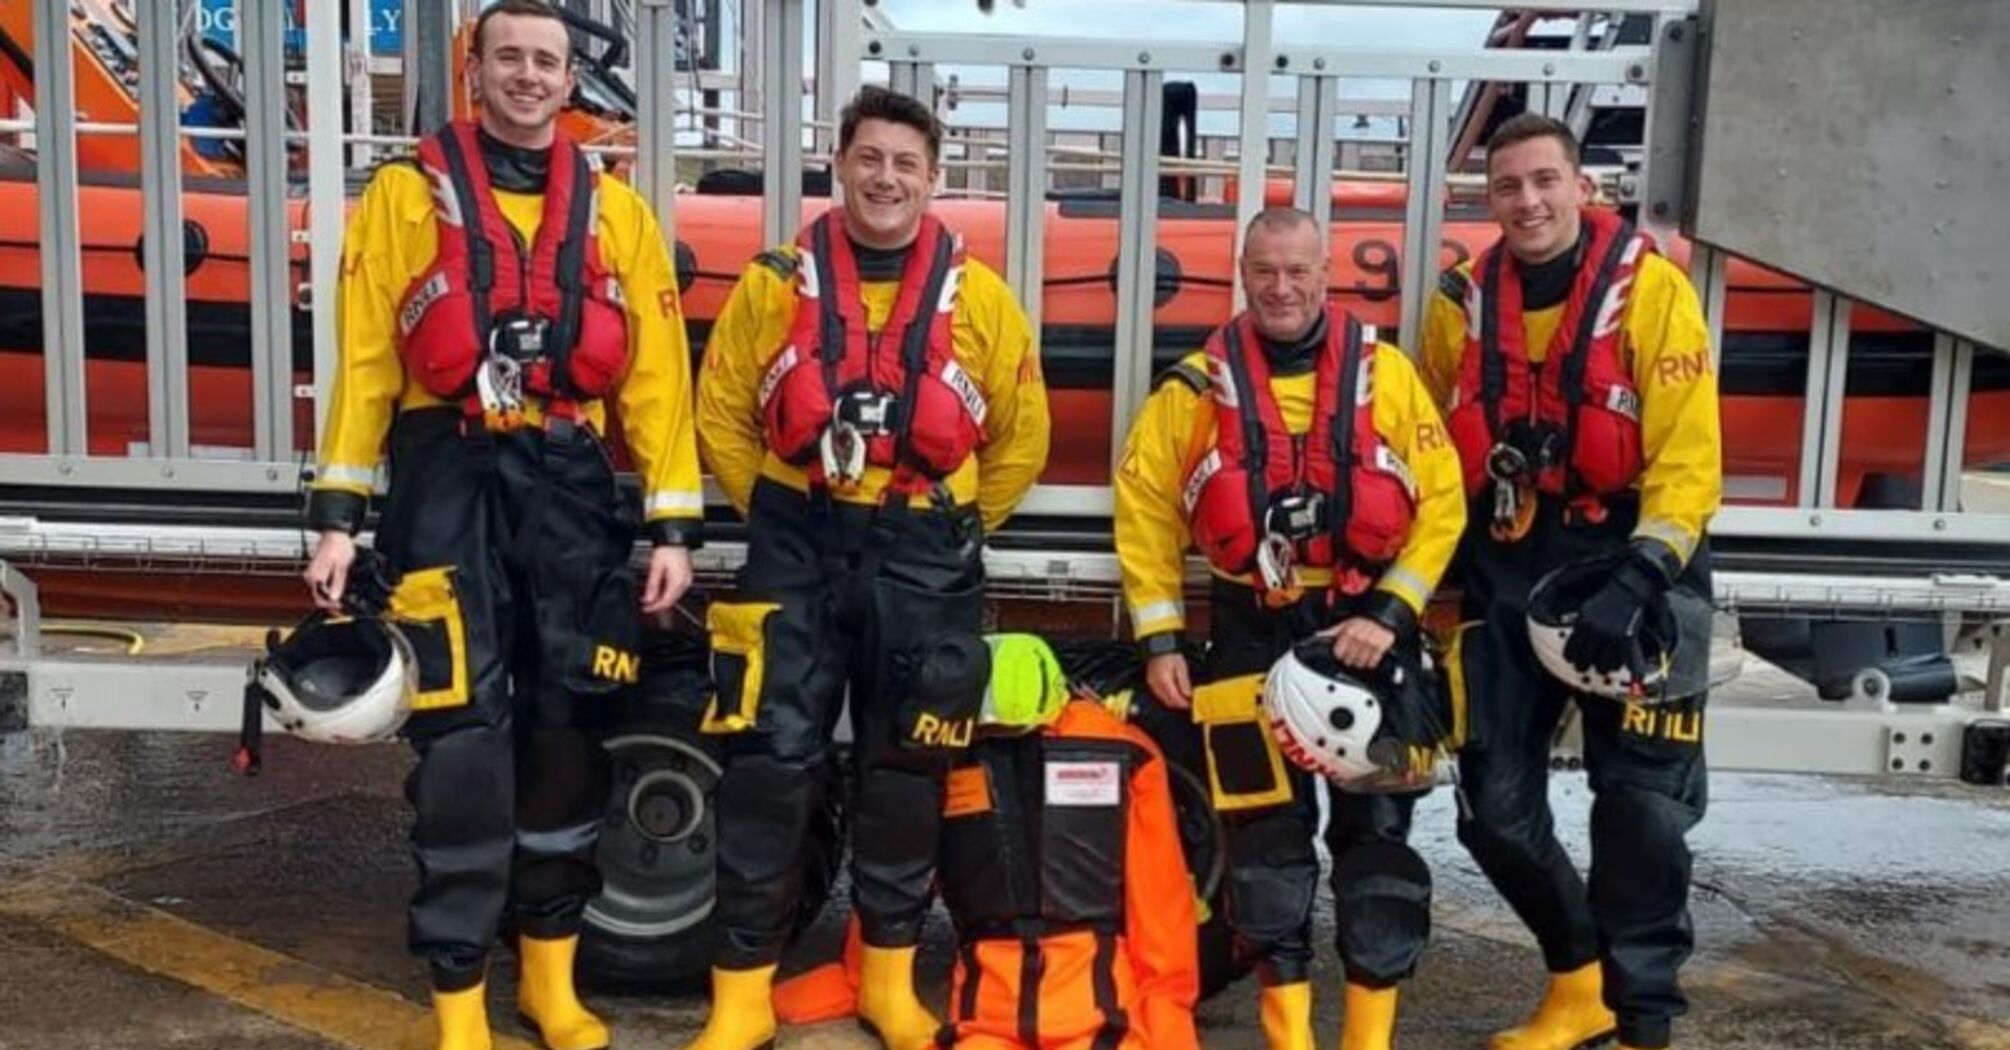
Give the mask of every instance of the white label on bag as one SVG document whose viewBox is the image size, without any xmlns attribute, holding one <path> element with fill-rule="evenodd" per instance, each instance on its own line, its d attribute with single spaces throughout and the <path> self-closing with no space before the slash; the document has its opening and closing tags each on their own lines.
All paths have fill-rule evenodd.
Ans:
<svg viewBox="0 0 2010 1050">
<path fill-rule="evenodd" d="M 1121 802 L 1121 771 L 1118 763 L 1111 761 L 1054 761 L 1045 765 L 1045 801 L 1047 805 L 1077 807 L 1114 806 Z"/>
</svg>

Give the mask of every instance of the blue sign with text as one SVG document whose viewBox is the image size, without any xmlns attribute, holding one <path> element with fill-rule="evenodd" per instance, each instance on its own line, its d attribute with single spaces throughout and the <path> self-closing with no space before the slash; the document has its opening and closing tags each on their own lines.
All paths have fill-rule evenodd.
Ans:
<svg viewBox="0 0 2010 1050">
<path fill-rule="evenodd" d="M 369 0 L 370 50 L 376 55 L 394 56 L 402 53 L 403 0 Z M 237 0 L 203 0 L 198 15 L 198 26 L 203 35 L 237 49 Z M 293 4 L 287 4 L 288 18 L 287 44 L 291 49 L 304 46 L 301 30 L 293 24 Z"/>
</svg>

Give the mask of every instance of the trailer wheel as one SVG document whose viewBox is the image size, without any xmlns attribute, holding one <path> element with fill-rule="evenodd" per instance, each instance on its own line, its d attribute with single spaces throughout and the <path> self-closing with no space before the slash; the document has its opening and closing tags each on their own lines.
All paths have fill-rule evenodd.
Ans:
<svg viewBox="0 0 2010 1050">
<path fill-rule="evenodd" d="M 612 784 L 596 856 L 603 880 L 602 893 L 587 905 L 581 934 L 580 969 L 582 981 L 596 986 L 653 991 L 693 991 L 705 987 L 714 937 L 716 822 L 712 803 L 722 767 L 716 744 L 696 732 L 697 715 L 707 697 L 706 651 L 699 639 L 679 642 L 658 641 L 645 657 L 645 679 L 604 744 L 610 756 Z M 829 893 L 841 862 L 847 821 L 839 756 L 834 753 L 821 774 L 827 778 L 824 805 L 813 817 L 805 841 L 804 880 L 794 924 L 798 934 L 817 915 Z"/>
</svg>

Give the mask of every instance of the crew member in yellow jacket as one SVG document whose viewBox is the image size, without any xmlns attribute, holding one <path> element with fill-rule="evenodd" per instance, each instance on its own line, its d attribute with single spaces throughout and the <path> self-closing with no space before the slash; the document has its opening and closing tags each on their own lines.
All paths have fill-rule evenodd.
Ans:
<svg viewBox="0 0 2010 1050">
<path fill-rule="evenodd" d="M 734 601 L 710 608 L 717 696 L 702 728 L 721 737 L 727 758 L 717 797 L 719 856 L 713 1007 L 699 1050 L 752 1050 L 774 1037 L 770 984 L 795 911 L 802 843 L 841 700 L 849 693 L 858 775 L 853 811 L 853 895 L 865 942 L 858 1014 L 895 1050 L 932 1046 L 939 1024 L 913 993 L 912 963 L 934 873 L 946 770 L 974 732 L 981 696 L 917 692 L 923 653 L 959 651 L 936 636 L 982 630 L 983 536 L 1004 521 L 1045 464 L 1049 416 L 1033 334 L 1005 284 L 927 210 L 939 169 L 941 129 L 926 105 L 870 86 L 843 111 L 835 170 L 845 202 L 806 224 L 792 246 L 765 252 L 747 267 L 708 339 L 698 395 L 699 447 L 726 496 L 747 519 L 748 551 Z"/>
<path fill-rule="evenodd" d="M 1614 1033 L 1628 1050 L 1668 1047 L 1673 1017 L 1686 1007 L 1675 977 L 1694 940 L 1687 909 L 1690 855 L 1683 836 L 1702 817 L 1707 789 L 1701 739 L 1708 656 L 1709 558 L 1705 529 L 1721 498 L 1721 436 L 1708 332 L 1696 293 L 1682 272 L 1611 211 L 1588 207 L 1594 187 L 1578 166 L 1578 144 L 1566 125 L 1536 114 L 1503 123 L 1488 144 L 1488 203 L 1502 239 L 1477 259 L 1445 273 L 1430 303 L 1421 362 L 1462 458 L 1473 517 L 1460 562 L 1464 622 L 1452 680 L 1468 698 L 1474 729 L 1460 760 L 1465 795 L 1459 837 L 1539 941 L 1551 980 L 1543 1002 L 1528 1023 L 1493 1037 L 1493 1050 L 1565 1050 Z M 1609 577 L 1583 605 L 1562 657 L 1585 674 L 1614 674 L 1627 667 L 1646 611 L 1661 602 L 1701 611 L 1677 649 L 1666 681 L 1690 683 L 1651 711 L 1637 702 L 1584 696 L 1543 672 L 1530 647 L 1528 599 L 1532 587 L 1553 569 L 1609 558 Z M 1550 741 L 1566 700 L 1579 699 L 1590 788 L 1592 861 L 1589 891 L 1556 839 L 1547 794 Z"/>
<path fill-rule="evenodd" d="M 1135 422 L 1115 478 L 1116 545 L 1134 631 L 1147 654 L 1147 685 L 1162 703 L 1194 711 L 1205 727 L 1217 803 L 1229 825 L 1228 913 L 1241 958 L 1258 966 L 1265 1034 L 1272 1048 L 1310 1048 L 1310 924 L 1318 870 L 1313 844 L 1319 813 L 1313 778 L 1279 762 L 1252 692 L 1244 691 L 1233 710 L 1205 710 L 1183 653 L 1185 556 L 1196 546 L 1211 566 L 1206 680 L 1221 682 L 1265 670 L 1296 642 L 1329 631 L 1340 663 L 1368 676 L 1390 661 L 1417 668 L 1419 616 L 1454 551 L 1465 521 L 1458 462 L 1432 401 L 1408 358 L 1327 300 L 1327 237 L 1307 212 L 1276 207 L 1254 217 L 1239 264 L 1249 308 L 1162 376 Z M 1333 793 L 1329 827 L 1341 954 L 1347 976 L 1344 1048 L 1388 1048 L 1396 1009 L 1396 984 L 1413 970 L 1428 931 L 1429 872 L 1406 841 L 1416 790 L 1382 794 Z M 1427 756 L 1444 740 L 1439 735 L 1413 742 Z"/>
<path fill-rule="evenodd" d="M 390 163 L 373 176 L 349 224 L 339 291 L 340 357 L 308 515 L 321 540 L 305 576 L 318 605 L 340 608 L 376 473 L 389 452 L 389 495 L 379 508 L 375 543 L 396 582 L 388 606 L 417 655 L 416 708 L 404 730 L 420 757 L 407 788 L 417 814 L 411 836 L 420 881 L 409 912 L 410 947 L 430 964 L 442 1050 L 485 1050 L 490 1040 L 482 998 L 487 955 L 506 901 L 513 899 L 520 942 L 519 1006 L 554 1050 L 606 1047 L 608 1030 L 577 1002 L 571 975 L 582 907 L 601 885 L 592 857 L 608 784 L 604 754 L 589 729 L 608 693 L 634 678 L 640 613 L 666 610 L 686 591 L 703 518 L 687 347 L 668 251 L 654 216 L 629 186 L 596 172 L 554 123 L 573 82 L 568 31 L 555 10 L 537 0 L 501 0 L 479 17 L 469 60 L 480 120 L 451 125 L 422 142 L 417 163 Z M 605 438 L 611 401 L 643 488 L 640 508 L 617 490 Z M 642 582 L 629 566 L 639 525 L 654 545 Z"/>
</svg>

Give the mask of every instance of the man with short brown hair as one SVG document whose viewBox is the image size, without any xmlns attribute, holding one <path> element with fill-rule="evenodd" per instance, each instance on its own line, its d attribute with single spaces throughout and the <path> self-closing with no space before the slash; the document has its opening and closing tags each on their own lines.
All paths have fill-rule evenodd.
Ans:
<svg viewBox="0 0 2010 1050">
<path fill-rule="evenodd" d="M 555 123 L 574 83 L 568 32 L 555 9 L 535 0 L 502 0 L 482 13 L 468 60 L 478 119 L 451 124 L 421 142 L 417 162 L 384 165 L 360 197 L 347 232 L 339 294 L 340 356 L 308 519 L 321 538 L 305 577 L 319 605 L 339 608 L 379 465 L 389 455 L 390 491 L 378 514 L 376 547 L 399 580 L 388 610 L 414 645 L 418 695 L 404 732 L 419 756 L 406 790 L 416 812 L 410 838 L 419 878 L 409 914 L 409 946 L 430 965 L 440 1050 L 487 1050 L 490 1040 L 484 995 L 488 953 L 507 901 L 514 904 L 521 965 L 517 1004 L 552 1050 L 592 1050 L 608 1045 L 608 1029 L 578 1002 L 572 976 L 582 910 L 601 887 L 593 857 L 609 776 L 593 729 L 610 693 L 633 678 L 639 613 L 667 610 L 688 589 L 703 509 L 691 411 L 688 349 L 665 239 L 649 207 L 625 184 L 598 173 Z M 639 509 L 617 489 L 605 439 L 612 406 L 643 487 Z M 640 588 L 629 565 L 639 524 L 653 546 Z"/>
<path fill-rule="evenodd" d="M 1566 124 L 1526 113 L 1504 122 L 1487 145 L 1488 208 L 1502 235 L 1496 247 L 1444 274 L 1422 340 L 1422 366 L 1460 452 L 1473 512 L 1459 563 L 1465 609 L 1450 680 L 1468 698 L 1474 730 L 1459 760 L 1466 799 L 1458 836 L 1539 941 L 1551 983 L 1531 1020 L 1492 1038 L 1492 1050 L 1566 1050 L 1616 1034 L 1626 1050 L 1662 1050 L 1685 1003 L 1675 976 L 1694 943 L 1687 908 L 1691 858 L 1683 836 L 1704 813 L 1706 781 L 1700 736 L 1708 655 L 1709 557 L 1705 529 L 1721 498 L 1721 440 L 1707 326 L 1687 276 L 1613 211 L 1591 207 L 1594 185 L 1578 164 L 1578 144 Z M 1531 651 L 1529 593 L 1546 574 L 1606 558 L 1613 568 L 1578 613 L 1562 656 L 1585 675 L 1617 676 L 1636 661 L 1648 612 L 1681 601 L 1704 621 L 1678 645 L 1666 679 L 1694 685 L 1662 694 L 1660 704 L 1587 695 L 1546 674 Z M 1593 789 L 1589 891 L 1555 837 L 1547 794 L 1550 742 L 1565 702 L 1575 700 L 1581 712 L 1589 787 Z"/>
<path fill-rule="evenodd" d="M 931 111 L 913 98 L 868 86 L 843 113 L 834 170 L 845 201 L 805 225 L 793 245 L 764 252 L 744 270 L 708 341 L 699 387 L 700 449 L 726 496 L 747 519 L 748 551 L 733 600 L 710 609 L 719 694 L 703 728 L 721 737 L 727 759 L 717 795 L 721 942 L 715 955 L 712 1013 L 693 1050 L 753 1050 L 774 1038 L 771 981 L 796 908 L 804 830 L 817 805 L 832 727 L 848 694 L 858 772 L 853 813 L 853 896 L 864 939 L 858 1015 L 893 1050 L 932 1046 L 939 1024 L 913 992 L 913 959 L 930 893 L 947 768 L 974 733 L 979 695 L 919 690 L 930 664 L 969 651 L 983 625 L 983 538 L 1010 514 L 1045 464 L 1049 417 L 1032 331 L 1006 285 L 928 211 L 939 171 L 940 130 Z"/>
</svg>

